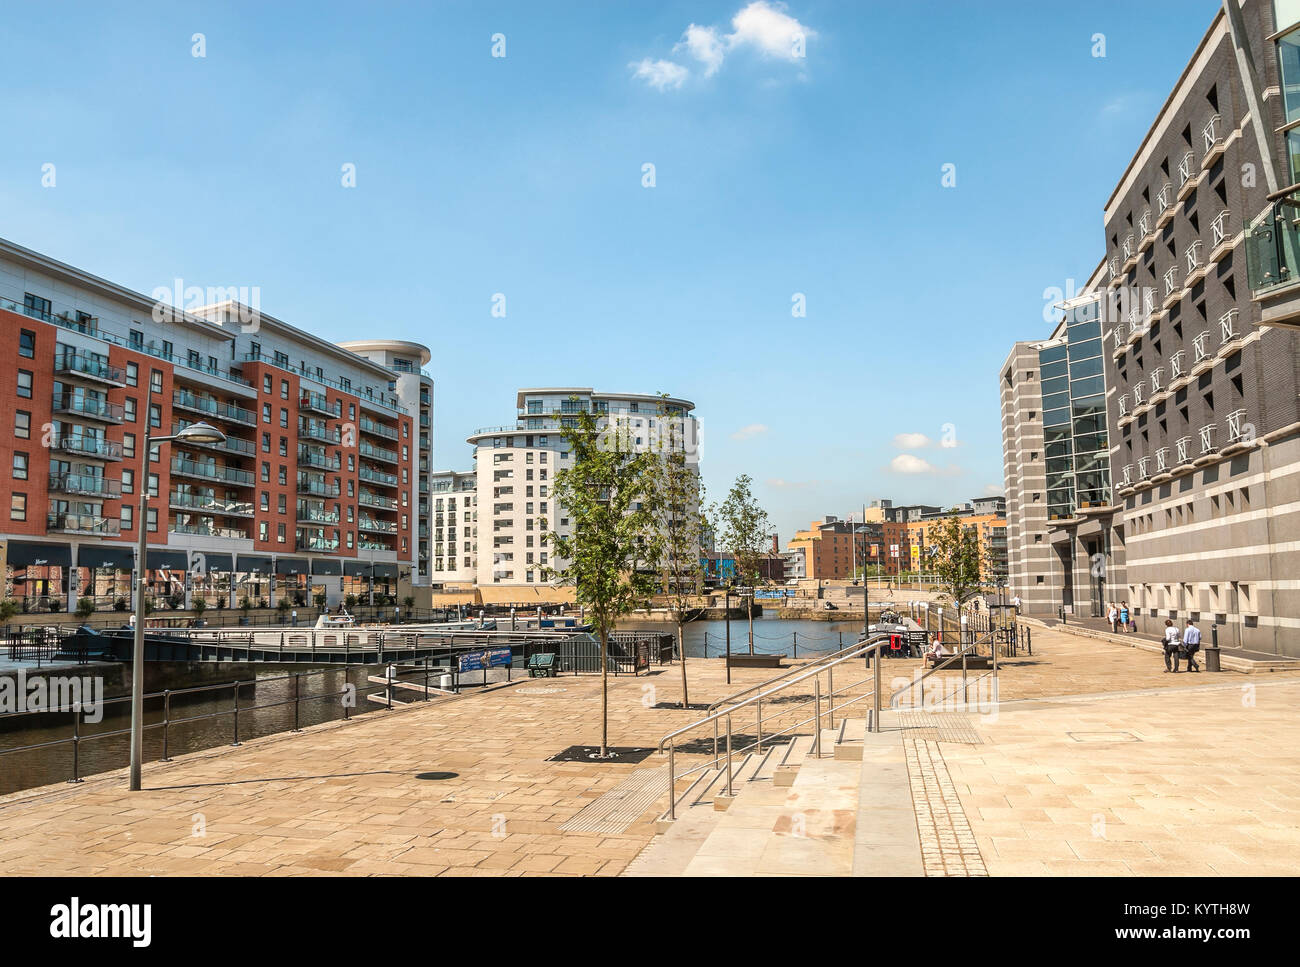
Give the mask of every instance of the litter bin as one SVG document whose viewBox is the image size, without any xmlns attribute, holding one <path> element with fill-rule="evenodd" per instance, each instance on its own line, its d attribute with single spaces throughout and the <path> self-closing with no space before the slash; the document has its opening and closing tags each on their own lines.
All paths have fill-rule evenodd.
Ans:
<svg viewBox="0 0 1300 967">
<path fill-rule="evenodd" d="M 1216 673 L 1221 671 L 1220 658 L 1220 648 L 1216 645 L 1211 645 L 1204 648 L 1205 668 L 1206 672 L 1214 672 Z"/>
</svg>

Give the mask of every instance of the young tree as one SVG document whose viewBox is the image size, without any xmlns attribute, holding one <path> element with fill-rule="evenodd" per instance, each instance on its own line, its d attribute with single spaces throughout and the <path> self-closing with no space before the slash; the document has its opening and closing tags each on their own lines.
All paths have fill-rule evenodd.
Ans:
<svg viewBox="0 0 1300 967">
<path fill-rule="evenodd" d="M 722 504 L 713 508 L 713 515 L 723 546 L 731 550 L 735 560 L 736 576 L 742 587 L 753 588 L 764 581 L 761 571 L 761 564 L 770 538 L 771 526 L 767 513 L 758 504 L 752 494 L 750 476 L 742 474 L 736 480 Z M 753 653 L 753 600 L 751 596 L 748 608 L 749 624 L 749 652 Z"/>
<path fill-rule="evenodd" d="M 608 758 L 608 638 L 619 617 L 629 613 L 654 594 L 654 576 L 645 569 L 658 558 L 657 538 L 651 506 L 651 468 L 656 456 L 648 450 L 635 451 L 625 430 L 617 426 L 599 426 L 592 414 L 582 410 L 563 432 L 571 457 L 570 465 L 556 473 L 551 496 L 571 522 L 571 533 L 550 532 L 548 536 L 554 566 L 538 568 L 545 579 L 573 585 L 577 602 L 585 608 L 599 639 L 601 671 L 601 758 Z"/>
<path fill-rule="evenodd" d="M 686 419 L 669 411 L 663 403 L 659 412 L 660 434 L 655 447 L 656 460 L 651 469 L 652 492 L 651 505 L 659 535 L 655 546 L 658 553 L 657 569 L 661 578 L 662 590 L 675 625 L 682 678 L 682 708 L 690 706 L 684 640 L 684 625 L 691 616 L 691 596 L 702 593 L 704 570 L 701 562 L 702 548 L 708 525 L 702 513 L 704 490 L 697 467 L 691 457 L 695 444 L 687 430 Z"/>
<path fill-rule="evenodd" d="M 932 556 L 932 566 L 942 587 L 952 597 L 954 605 L 959 609 L 963 600 L 980 585 L 981 558 L 980 543 L 976 529 L 964 526 L 959 516 L 954 511 L 935 529 L 928 550 Z"/>
</svg>

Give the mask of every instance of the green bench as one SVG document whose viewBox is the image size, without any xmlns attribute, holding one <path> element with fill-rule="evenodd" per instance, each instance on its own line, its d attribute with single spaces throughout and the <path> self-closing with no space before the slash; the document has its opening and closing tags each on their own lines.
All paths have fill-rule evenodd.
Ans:
<svg viewBox="0 0 1300 967">
<path fill-rule="evenodd" d="M 555 653 L 536 653 L 529 658 L 527 664 L 528 673 L 530 678 L 544 677 L 556 677 L 555 658 Z"/>
</svg>

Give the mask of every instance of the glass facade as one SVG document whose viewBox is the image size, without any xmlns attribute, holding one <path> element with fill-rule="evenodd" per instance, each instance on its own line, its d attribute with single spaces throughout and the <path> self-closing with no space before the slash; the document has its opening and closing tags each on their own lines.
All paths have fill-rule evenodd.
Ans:
<svg viewBox="0 0 1300 967">
<path fill-rule="evenodd" d="M 1066 309 L 1066 339 L 1040 350 L 1039 357 L 1043 402 L 1047 500 L 1049 520 L 1071 518 L 1079 508 L 1104 506 L 1110 503 L 1109 458 L 1099 301 L 1091 301 Z"/>
</svg>

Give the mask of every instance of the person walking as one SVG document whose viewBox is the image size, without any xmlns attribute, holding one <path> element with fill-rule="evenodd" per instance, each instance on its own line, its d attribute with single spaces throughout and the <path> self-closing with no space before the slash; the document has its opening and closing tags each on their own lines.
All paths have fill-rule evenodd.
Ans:
<svg viewBox="0 0 1300 967">
<path fill-rule="evenodd" d="M 1117 625 L 1119 618 L 1119 612 L 1115 603 L 1111 602 L 1108 606 L 1107 619 L 1113 633 L 1117 633 Z"/>
<path fill-rule="evenodd" d="M 1164 660 L 1166 673 L 1172 672 L 1177 674 L 1182 642 L 1180 631 L 1172 619 L 1166 619 L 1163 643 Z"/>
<path fill-rule="evenodd" d="M 1013 606 L 1015 611 L 1015 615 L 1018 617 L 1021 611 L 1022 605 L 1021 597 L 1017 594 L 1013 597 Z"/>
<path fill-rule="evenodd" d="M 1201 634 L 1193 619 L 1188 617 L 1182 639 L 1184 652 L 1187 663 L 1187 671 L 1192 672 L 1199 672 L 1201 668 L 1195 659 L 1196 652 L 1200 650 Z"/>
<path fill-rule="evenodd" d="M 1130 619 L 1130 614 L 1127 602 L 1121 602 L 1119 609 L 1119 623 L 1124 633 L 1127 633 Z"/>
</svg>

